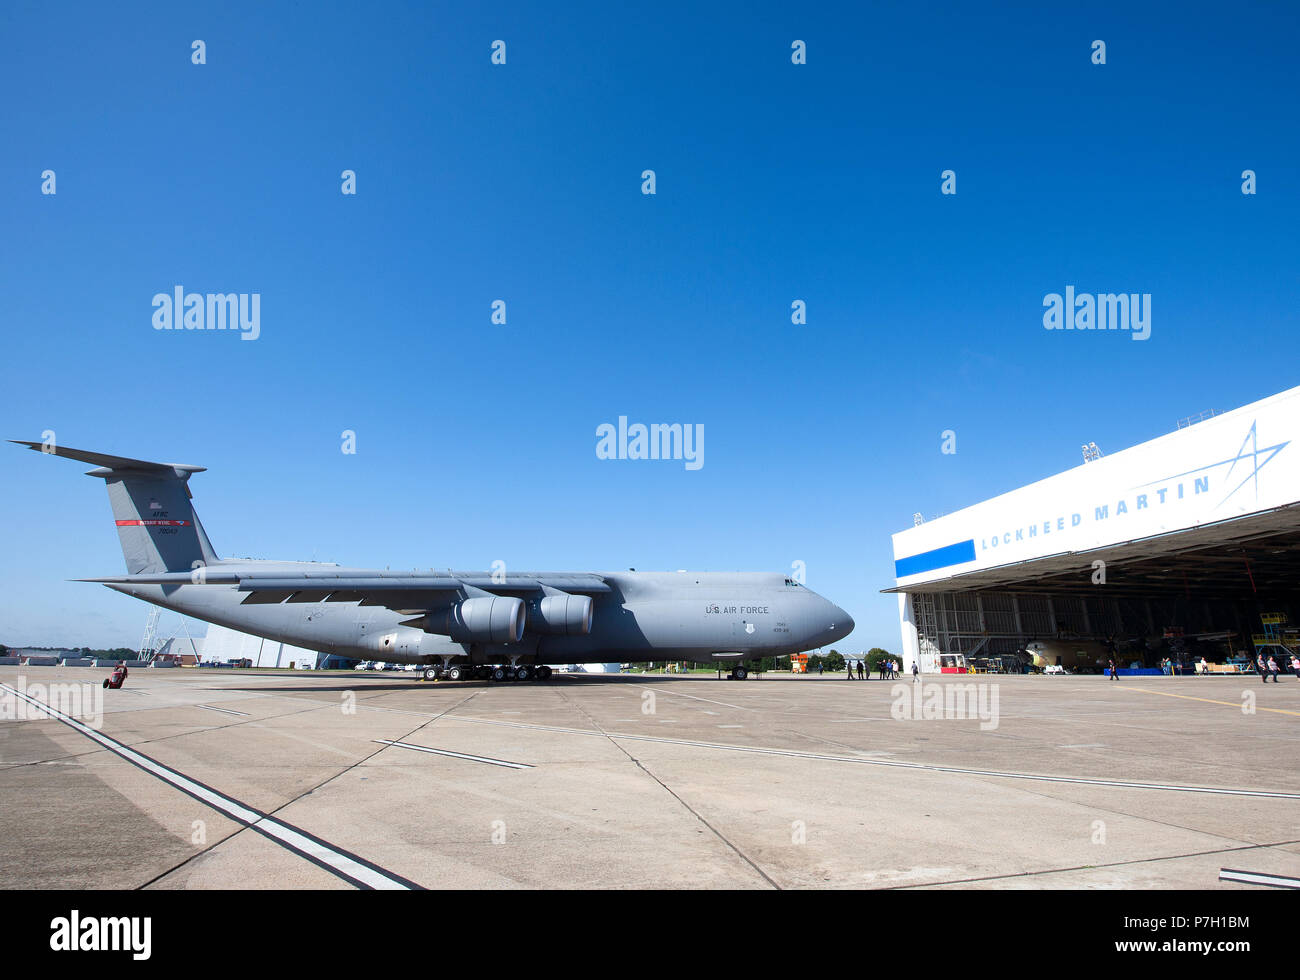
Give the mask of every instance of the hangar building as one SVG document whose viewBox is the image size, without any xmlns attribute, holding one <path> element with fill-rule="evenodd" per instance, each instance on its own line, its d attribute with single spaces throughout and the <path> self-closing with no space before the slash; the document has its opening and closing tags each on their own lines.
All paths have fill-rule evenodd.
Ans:
<svg viewBox="0 0 1300 980">
<path fill-rule="evenodd" d="M 1114 454 L 1095 457 L 1072 469 L 892 535 L 896 577 L 899 610 L 905 668 L 919 658 L 921 671 L 961 668 L 977 660 L 1025 659 L 1091 669 L 1112 653 L 1119 663 L 1151 665 L 1187 654 L 1222 663 L 1248 656 L 1276 641 L 1279 664 L 1295 647 L 1293 626 L 1300 621 L 1300 393 L 1300 386 L 1229 412 L 1181 424 L 1176 431 Z"/>
<path fill-rule="evenodd" d="M 210 623 L 206 636 L 201 642 L 202 659 L 206 661 L 225 662 L 248 659 L 254 667 L 295 667 L 299 669 L 323 669 L 339 666 L 351 666 L 355 661 L 333 658 L 326 654 L 241 632 Z"/>
</svg>

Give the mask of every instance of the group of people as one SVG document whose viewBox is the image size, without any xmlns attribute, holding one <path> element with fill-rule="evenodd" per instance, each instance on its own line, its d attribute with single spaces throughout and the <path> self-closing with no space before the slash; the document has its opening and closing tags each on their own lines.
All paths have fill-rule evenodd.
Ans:
<svg viewBox="0 0 1300 980">
<path fill-rule="evenodd" d="M 1278 683 L 1279 668 L 1274 657 L 1270 655 L 1266 660 L 1261 652 L 1257 655 L 1256 666 L 1263 683 L 1267 683 L 1270 678 L 1276 683 Z M 1293 673 L 1300 679 L 1300 656 L 1293 654 L 1290 665 Z"/>
<path fill-rule="evenodd" d="M 1267 683 L 1270 678 L 1277 684 L 1280 669 L 1274 656 L 1270 655 L 1266 658 L 1262 652 L 1257 655 L 1255 665 L 1263 683 Z M 1170 658 L 1166 658 L 1159 663 L 1163 673 L 1170 675 L 1177 673 L 1181 667 Z M 1293 654 L 1290 661 L 1290 670 L 1300 680 L 1300 656 Z M 1118 680 L 1118 665 L 1112 657 L 1107 664 L 1107 672 L 1112 680 Z M 1195 666 L 1196 674 L 1209 674 L 1208 665 L 1203 656 Z"/>
<path fill-rule="evenodd" d="M 897 679 L 901 676 L 898 671 L 899 663 L 892 659 L 883 659 L 878 661 L 879 679 Z M 869 672 L 866 668 L 864 660 L 859 660 L 856 665 L 857 679 L 862 680 L 869 679 Z M 846 679 L 852 680 L 854 676 L 854 663 L 846 660 Z"/>
<path fill-rule="evenodd" d="M 879 679 L 899 679 L 901 675 L 899 669 L 902 664 L 897 660 L 891 658 L 878 661 Z M 857 679 L 862 680 L 870 679 L 870 673 L 866 666 L 866 660 L 853 661 L 845 660 L 845 679 L 852 680 L 856 671 Z M 917 666 L 914 662 L 911 670 L 915 679 L 920 675 Z M 818 665 L 818 673 L 824 675 L 826 671 L 826 666 L 824 662 Z"/>
</svg>

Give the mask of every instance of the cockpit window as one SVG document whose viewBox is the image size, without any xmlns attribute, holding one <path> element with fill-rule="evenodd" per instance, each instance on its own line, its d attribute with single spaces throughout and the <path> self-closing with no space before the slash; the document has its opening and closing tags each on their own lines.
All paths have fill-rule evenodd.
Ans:
<svg viewBox="0 0 1300 980">
<path fill-rule="evenodd" d="M 800 587 L 800 584 L 792 579 L 788 578 L 784 580 L 785 586 L 795 588 Z"/>
</svg>

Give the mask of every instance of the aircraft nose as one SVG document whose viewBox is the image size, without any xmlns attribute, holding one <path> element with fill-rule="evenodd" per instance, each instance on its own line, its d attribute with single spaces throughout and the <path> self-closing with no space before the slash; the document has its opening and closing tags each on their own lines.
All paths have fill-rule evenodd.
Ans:
<svg viewBox="0 0 1300 980">
<path fill-rule="evenodd" d="M 849 635 L 855 629 L 855 623 L 852 617 L 840 607 L 828 601 L 827 604 L 829 608 L 828 613 L 829 617 L 826 632 L 829 638 L 826 642 L 835 642 Z"/>
</svg>

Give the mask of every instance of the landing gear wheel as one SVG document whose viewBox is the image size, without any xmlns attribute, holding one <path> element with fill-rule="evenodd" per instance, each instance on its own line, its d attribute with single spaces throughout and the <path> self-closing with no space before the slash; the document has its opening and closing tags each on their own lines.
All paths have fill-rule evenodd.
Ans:
<svg viewBox="0 0 1300 980">
<path fill-rule="evenodd" d="M 448 670 L 447 675 L 448 679 L 452 681 L 458 681 L 462 679 L 463 673 L 461 666 L 453 666 Z"/>
<path fill-rule="evenodd" d="M 540 681 L 545 681 L 549 680 L 552 674 L 552 670 L 549 666 L 543 665 L 537 669 L 536 675 L 536 679 Z"/>
<path fill-rule="evenodd" d="M 514 675 L 515 679 L 522 682 L 530 679 L 533 673 L 531 668 L 526 665 L 520 665 L 515 668 Z"/>
<path fill-rule="evenodd" d="M 491 675 L 492 679 L 499 682 L 507 680 L 507 673 L 504 667 L 497 666 L 499 667 L 494 668 Z"/>
<path fill-rule="evenodd" d="M 742 665 L 738 665 L 734 670 L 733 677 L 738 680 L 743 680 L 747 679 L 748 673 L 747 669 Z"/>
<path fill-rule="evenodd" d="M 432 667 L 426 667 L 423 671 L 423 679 L 427 681 L 436 681 L 439 677 L 439 669 Z"/>
</svg>

